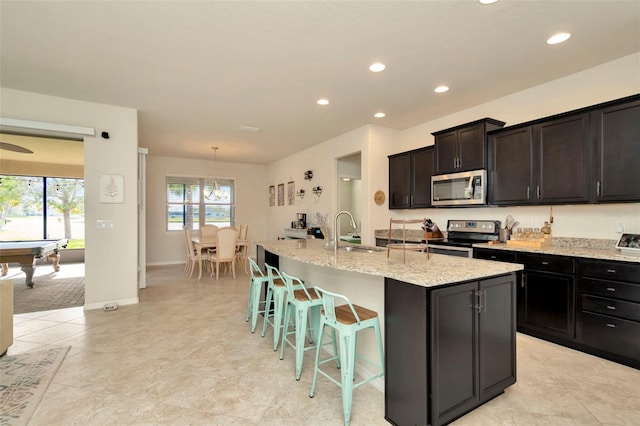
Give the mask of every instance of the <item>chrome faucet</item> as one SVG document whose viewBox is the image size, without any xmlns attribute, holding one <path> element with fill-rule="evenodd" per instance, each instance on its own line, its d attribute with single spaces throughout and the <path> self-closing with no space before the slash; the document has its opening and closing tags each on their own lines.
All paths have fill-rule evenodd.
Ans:
<svg viewBox="0 0 640 426">
<path fill-rule="evenodd" d="M 351 221 L 351 225 L 355 231 L 357 229 L 357 225 L 351 213 L 345 210 L 346 211 L 341 211 L 336 214 L 334 218 L 334 255 L 337 256 L 337 252 L 339 244 L 338 241 L 339 241 L 338 236 L 338 219 L 340 215 L 345 214 L 349 216 Z"/>
</svg>

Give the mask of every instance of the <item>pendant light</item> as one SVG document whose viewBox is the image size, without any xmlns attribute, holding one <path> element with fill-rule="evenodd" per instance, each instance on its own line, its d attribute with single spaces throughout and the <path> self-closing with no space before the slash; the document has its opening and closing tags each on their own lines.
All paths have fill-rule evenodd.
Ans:
<svg viewBox="0 0 640 426">
<path fill-rule="evenodd" d="M 229 198 L 229 194 L 225 191 L 220 188 L 215 177 L 217 154 L 218 147 L 211 147 L 214 151 L 214 181 L 213 186 L 208 196 L 206 196 L 207 199 L 222 200 Z"/>
</svg>

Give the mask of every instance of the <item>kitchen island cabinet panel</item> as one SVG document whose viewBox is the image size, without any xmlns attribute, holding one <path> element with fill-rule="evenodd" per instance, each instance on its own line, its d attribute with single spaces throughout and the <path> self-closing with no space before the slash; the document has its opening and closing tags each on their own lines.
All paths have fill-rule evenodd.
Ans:
<svg viewBox="0 0 640 426">
<path fill-rule="evenodd" d="M 515 334 L 515 273 L 498 277 L 458 284 L 442 288 L 429 289 L 387 278 L 385 280 L 385 310 L 386 362 L 385 417 L 396 425 L 438 425 L 447 424 L 501 393 L 516 381 Z"/>
<path fill-rule="evenodd" d="M 428 424 L 428 412 L 425 395 L 429 395 L 427 363 L 428 335 L 428 310 L 427 289 L 387 278 L 385 285 L 385 348 L 387 348 L 385 356 L 385 417 L 398 425 L 418 424 L 423 425 Z"/>
</svg>

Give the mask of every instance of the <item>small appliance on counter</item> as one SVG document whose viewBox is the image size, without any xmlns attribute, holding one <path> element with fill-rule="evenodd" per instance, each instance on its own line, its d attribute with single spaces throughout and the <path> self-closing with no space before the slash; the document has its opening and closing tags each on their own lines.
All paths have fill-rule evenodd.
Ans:
<svg viewBox="0 0 640 426">
<path fill-rule="evenodd" d="M 316 239 L 324 239 L 325 237 L 321 230 L 321 228 L 317 227 L 310 227 L 307 232 L 308 235 L 311 236 Z"/>
<path fill-rule="evenodd" d="M 297 213 L 297 220 L 292 222 L 292 228 L 299 229 L 306 229 L 307 225 L 306 213 Z"/>
</svg>

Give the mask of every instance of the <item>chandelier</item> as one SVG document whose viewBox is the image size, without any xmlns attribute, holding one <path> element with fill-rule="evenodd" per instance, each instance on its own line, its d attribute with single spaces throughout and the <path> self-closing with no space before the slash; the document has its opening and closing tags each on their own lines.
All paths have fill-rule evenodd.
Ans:
<svg viewBox="0 0 640 426">
<path fill-rule="evenodd" d="M 208 195 L 207 194 L 206 199 L 211 200 L 211 199 L 218 200 L 224 200 L 229 198 L 229 194 L 225 191 L 221 189 L 215 177 L 212 188 Z M 211 147 L 214 151 L 214 177 L 215 175 L 216 167 L 217 153 L 218 147 Z"/>
</svg>

